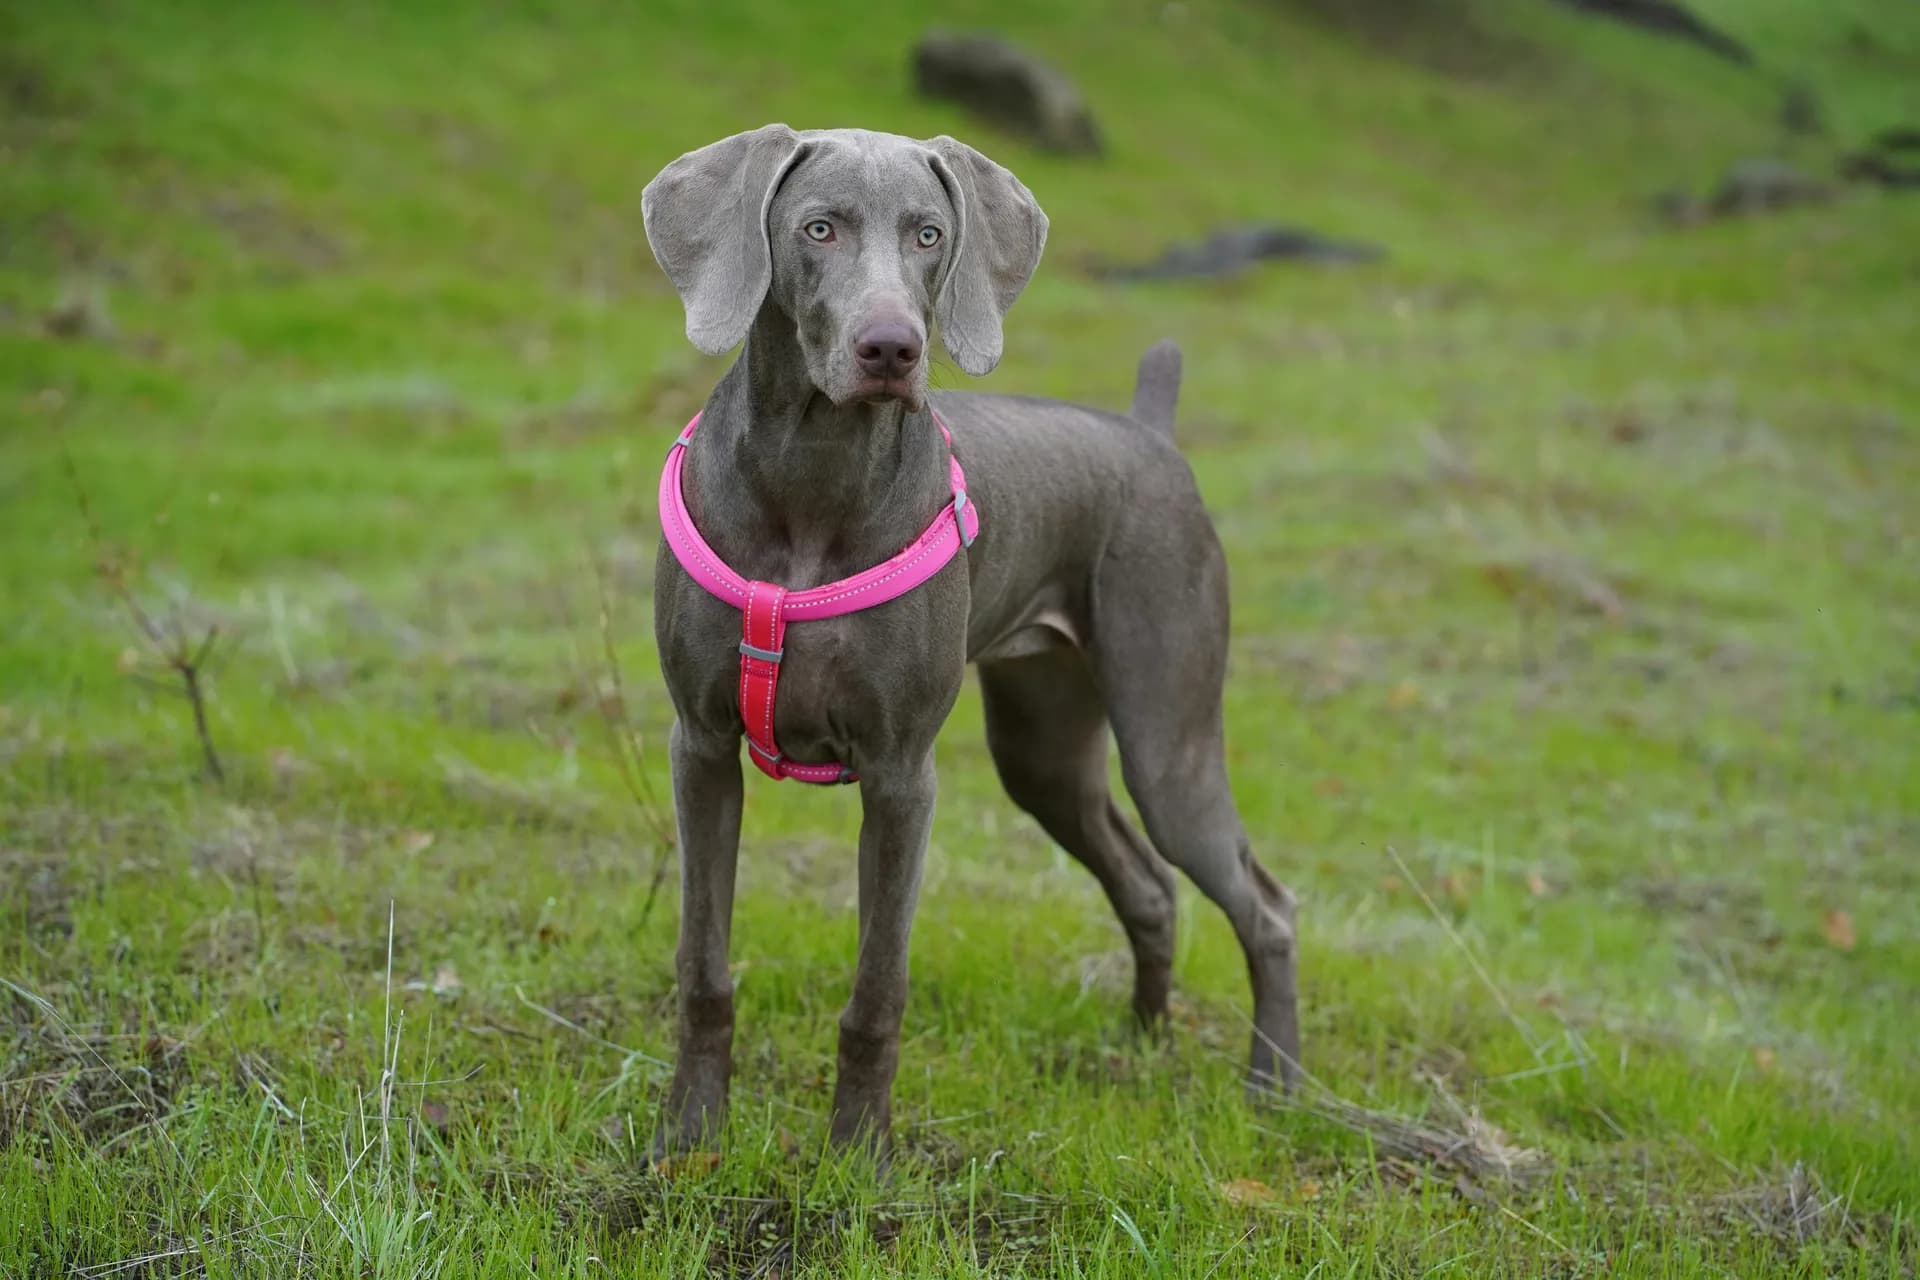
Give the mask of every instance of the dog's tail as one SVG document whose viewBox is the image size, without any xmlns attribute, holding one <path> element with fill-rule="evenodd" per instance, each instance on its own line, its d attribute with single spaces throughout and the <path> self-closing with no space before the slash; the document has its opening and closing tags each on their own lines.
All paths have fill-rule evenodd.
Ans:
<svg viewBox="0 0 1920 1280">
<path fill-rule="evenodd" d="M 1170 436 L 1173 432 L 1176 404 L 1181 383 L 1182 359 L 1179 347 L 1171 340 L 1162 340 L 1147 351 L 1139 363 L 1135 391 L 1129 416 Z"/>
</svg>

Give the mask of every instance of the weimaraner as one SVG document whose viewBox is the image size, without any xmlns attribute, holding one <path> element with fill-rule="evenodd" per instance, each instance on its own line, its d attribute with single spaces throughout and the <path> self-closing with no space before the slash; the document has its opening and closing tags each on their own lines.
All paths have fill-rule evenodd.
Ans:
<svg viewBox="0 0 1920 1280">
<path fill-rule="evenodd" d="M 780 760 L 842 762 L 859 783 L 858 956 L 851 997 L 841 1016 L 831 1139 L 885 1148 L 908 977 L 909 936 L 936 797 L 933 744 L 960 691 L 967 662 L 978 664 L 990 750 L 1009 796 L 1098 878 L 1127 932 L 1135 963 L 1133 1010 L 1148 1025 L 1166 1013 L 1174 938 L 1174 865 L 1228 915 L 1246 957 L 1254 1002 L 1249 1088 L 1291 1087 L 1298 1069 L 1294 896 L 1254 858 L 1225 774 L 1221 699 L 1228 644 L 1228 581 L 1222 552 L 1191 473 L 1171 439 L 1180 354 L 1165 342 L 1144 357 L 1131 416 L 1037 398 L 927 390 L 931 331 L 965 373 L 984 376 L 1001 358 L 1003 318 L 1039 263 L 1049 223 L 1015 175 L 965 144 L 852 130 L 795 131 L 778 123 L 722 140 L 673 160 L 643 191 L 645 234 L 684 305 L 688 339 L 709 355 L 746 343 L 678 451 L 683 512 L 737 577 L 798 590 L 865 571 L 900 553 L 955 496 L 943 423 L 979 521 L 977 539 L 914 590 L 870 609 L 794 624 L 779 654 L 743 641 L 743 610 L 698 581 L 663 540 L 653 596 L 661 668 L 678 717 L 669 744 L 683 879 L 677 974 L 679 1048 L 659 1141 L 665 1151 L 712 1139 L 727 1107 L 734 1017 L 728 952 L 742 802 L 743 652 L 778 664 L 778 697 L 765 685 Z M 1123 816 L 1110 792 L 1106 754 L 1111 730 L 1146 837 Z"/>
</svg>

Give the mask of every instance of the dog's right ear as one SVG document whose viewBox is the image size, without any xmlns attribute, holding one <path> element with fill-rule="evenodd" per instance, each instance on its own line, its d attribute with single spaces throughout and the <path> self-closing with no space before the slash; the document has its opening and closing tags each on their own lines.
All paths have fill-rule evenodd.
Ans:
<svg viewBox="0 0 1920 1280">
<path fill-rule="evenodd" d="M 745 339 L 771 283 L 771 250 L 766 217 L 777 188 L 804 150 L 798 135 L 785 124 L 771 124 L 687 153 L 664 168 L 643 190 L 642 207 L 645 232 L 654 256 L 679 293 L 685 312 L 687 338 L 702 352 L 719 355 Z"/>
</svg>

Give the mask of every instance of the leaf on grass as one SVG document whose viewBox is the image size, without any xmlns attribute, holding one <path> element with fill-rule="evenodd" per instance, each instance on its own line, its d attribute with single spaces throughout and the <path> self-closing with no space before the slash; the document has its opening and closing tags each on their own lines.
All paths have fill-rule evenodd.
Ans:
<svg viewBox="0 0 1920 1280">
<path fill-rule="evenodd" d="M 720 1153 L 695 1151 L 667 1157 L 654 1161 L 651 1167 L 656 1174 L 669 1179 L 705 1176 L 717 1168 L 721 1160 Z"/>
<path fill-rule="evenodd" d="M 1550 887 L 1542 875 L 1536 871 L 1527 873 L 1526 882 L 1530 895 L 1536 898 L 1546 897 L 1550 892 Z"/>
<path fill-rule="evenodd" d="M 1251 1208 L 1270 1204 L 1277 1198 L 1277 1194 L 1270 1186 L 1253 1179 L 1241 1178 L 1222 1183 L 1218 1186 L 1220 1193 L 1229 1204 L 1239 1208 Z"/>
<path fill-rule="evenodd" d="M 1771 1074 L 1776 1065 L 1777 1059 L 1776 1050 L 1766 1046 L 1755 1046 L 1752 1051 L 1752 1059 L 1757 1069 L 1763 1074 Z"/>
<path fill-rule="evenodd" d="M 463 985 L 457 972 L 451 965 L 443 965 L 436 970 L 431 987 L 433 994 L 445 998 L 457 997 L 463 990 Z"/>
<path fill-rule="evenodd" d="M 1827 943 L 1834 948 L 1843 951 L 1852 951 L 1858 943 L 1852 918 L 1849 912 L 1837 909 L 1829 909 L 1823 917 L 1822 932 Z"/>
<path fill-rule="evenodd" d="M 410 855 L 418 855 L 432 846 L 435 841 L 435 835 L 432 831 L 414 830 L 405 834 L 402 841 L 402 846 L 405 852 Z"/>
<path fill-rule="evenodd" d="M 447 1103 L 435 1100 L 427 1100 L 422 1103 L 420 1110 L 420 1118 L 424 1123 L 437 1132 L 444 1133 L 450 1128 L 452 1121 L 451 1111 Z"/>
<path fill-rule="evenodd" d="M 1316 1201 L 1321 1197 L 1322 1187 L 1318 1181 L 1309 1179 L 1300 1183 L 1297 1189 L 1298 1198 L 1304 1201 Z"/>
<path fill-rule="evenodd" d="M 142 659 L 141 653 L 137 648 L 129 646 L 121 650 L 117 659 L 117 668 L 121 674 L 131 673 L 140 666 Z"/>
<path fill-rule="evenodd" d="M 1387 701 L 1389 707 L 1394 710 L 1404 710 L 1418 705 L 1421 700 L 1421 694 L 1417 685 L 1409 680 L 1403 680 L 1390 691 Z"/>
</svg>

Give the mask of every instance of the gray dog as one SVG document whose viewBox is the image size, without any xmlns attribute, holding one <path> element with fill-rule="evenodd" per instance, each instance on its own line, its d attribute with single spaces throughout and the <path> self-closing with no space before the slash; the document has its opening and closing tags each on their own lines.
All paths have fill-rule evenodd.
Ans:
<svg viewBox="0 0 1920 1280">
<path fill-rule="evenodd" d="M 967 374 L 987 374 L 1002 355 L 1002 320 L 1040 261 L 1048 220 L 1013 174 L 959 141 L 770 125 L 696 150 L 670 163 L 644 190 L 646 236 L 684 304 L 688 339 L 710 355 L 746 344 L 711 396 L 681 458 L 684 509 L 715 554 L 743 578 L 798 590 L 863 572 L 901 552 L 950 501 L 960 517 L 943 422 L 979 520 L 978 538 L 915 589 L 870 609 L 795 624 L 782 652 L 743 641 L 742 610 L 701 585 L 663 541 L 655 582 L 655 623 L 663 675 L 678 715 L 670 747 L 682 870 L 682 916 L 677 956 L 679 1047 L 660 1142 L 668 1150 L 705 1141 L 725 1116 L 734 1021 L 728 951 L 742 803 L 743 653 L 779 666 L 778 698 L 765 686 L 781 759 L 843 762 L 860 787 L 858 967 L 840 1025 L 831 1138 L 885 1146 L 908 977 L 909 936 L 936 797 L 933 744 L 960 691 L 967 662 L 978 663 L 990 749 L 1008 795 L 1099 879 L 1126 930 L 1135 960 L 1134 1012 L 1149 1025 L 1165 1015 L 1173 953 L 1175 865 L 1227 914 L 1247 958 L 1254 1004 L 1249 1087 L 1293 1083 L 1298 1056 L 1293 895 L 1254 859 L 1225 775 L 1221 701 L 1228 637 L 1228 584 L 1223 555 L 1189 469 L 1171 441 L 1180 356 L 1164 343 L 1144 358 L 1131 417 L 1037 398 L 944 392 L 928 397 L 929 330 Z M 1128 823 L 1110 793 L 1106 761 L 1110 729 L 1147 836 Z"/>
</svg>

